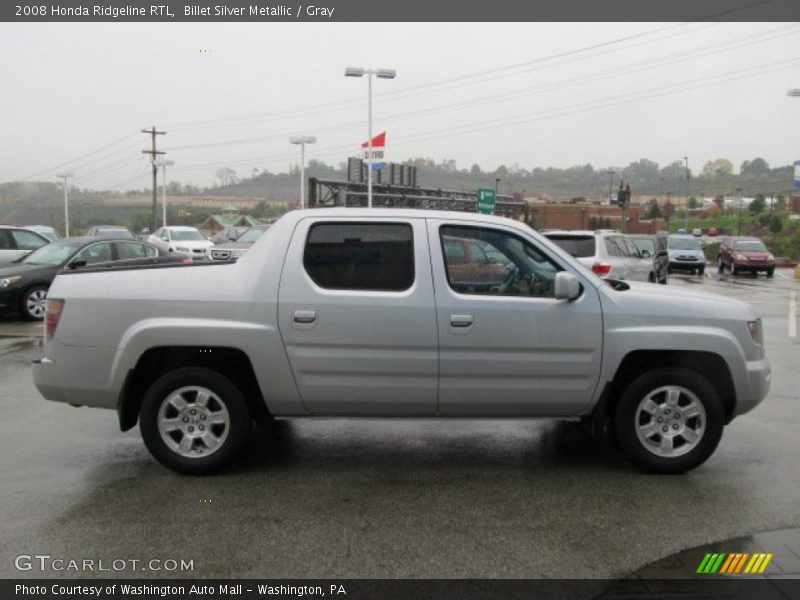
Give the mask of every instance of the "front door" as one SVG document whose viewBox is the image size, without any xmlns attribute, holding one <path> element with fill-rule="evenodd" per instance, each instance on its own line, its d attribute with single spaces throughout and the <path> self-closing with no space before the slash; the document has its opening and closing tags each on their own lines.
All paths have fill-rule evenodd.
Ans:
<svg viewBox="0 0 800 600">
<path fill-rule="evenodd" d="M 381 218 L 308 218 L 300 221 L 293 235 L 282 270 L 279 297 L 279 326 L 297 386 L 308 412 L 321 415 L 434 415 L 436 408 L 438 370 L 436 317 L 424 219 Z"/>
<path fill-rule="evenodd" d="M 602 344 L 602 318 L 599 297 L 594 285 L 584 278 L 582 295 L 573 301 L 557 300 L 553 297 L 556 272 L 571 267 L 548 255 L 533 238 L 515 228 L 499 225 L 486 226 L 458 220 L 450 221 L 428 219 L 428 231 L 436 296 L 440 350 L 439 414 L 457 416 L 562 416 L 578 414 L 590 403 L 599 379 Z M 479 244 L 490 261 L 482 267 L 493 277 L 472 274 L 469 281 L 462 280 L 459 269 L 449 269 L 446 249 L 454 247 L 454 239 Z"/>
</svg>

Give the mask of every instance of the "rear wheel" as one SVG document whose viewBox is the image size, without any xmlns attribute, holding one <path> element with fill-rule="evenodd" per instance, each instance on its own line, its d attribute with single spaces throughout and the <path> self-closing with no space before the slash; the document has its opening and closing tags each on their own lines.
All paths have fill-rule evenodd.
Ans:
<svg viewBox="0 0 800 600">
<path fill-rule="evenodd" d="M 774 268 L 771 268 L 766 271 L 766 274 L 768 278 L 772 278 L 774 275 Z"/>
<path fill-rule="evenodd" d="M 152 455 L 163 465 L 177 472 L 188 474 L 206 474 L 219 471 L 230 465 L 239 455 L 245 446 L 252 424 L 250 412 L 241 391 L 228 378 L 213 370 L 196 367 L 186 367 L 169 372 L 154 382 L 145 394 L 140 411 L 140 430 L 145 444 Z"/>
<path fill-rule="evenodd" d="M 29 320 L 43 320 L 45 313 L 45 306 L 48 288 L 44 286 L 33 286 L 24 293 L 21 302 L 20 311 L 24 319 Z"/>
<path fill-rule="evenodd" d="M 724 411 L 719 395 L 707 379 L 692 369 L 674 367 L 651 370 L 635 379 L 622 394 L 614 416 L 615 437 L 620 448 L 628 460 L 643 470 L 656 473 L 681 473 L 697 467 L 710 457 L 720 441 L 724 423 Z"/>
</svg>

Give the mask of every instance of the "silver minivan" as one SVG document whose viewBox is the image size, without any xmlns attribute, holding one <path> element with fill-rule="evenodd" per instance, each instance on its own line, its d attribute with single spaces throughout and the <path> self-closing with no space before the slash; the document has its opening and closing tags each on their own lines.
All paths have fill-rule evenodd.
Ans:
<svg viewBox="0 0 800 600">
<path fill-rule="evenodd" d="M 599 276 L 611 279 L 651 282 L 655 280 L 652 257 L 645 257 L 629 237 L 614 231 L 604 230 L 596 231 L 586 230 L 564 231 L 552 230 L 543 232 L 543 235 L 558 245 Z"/>
</svg>

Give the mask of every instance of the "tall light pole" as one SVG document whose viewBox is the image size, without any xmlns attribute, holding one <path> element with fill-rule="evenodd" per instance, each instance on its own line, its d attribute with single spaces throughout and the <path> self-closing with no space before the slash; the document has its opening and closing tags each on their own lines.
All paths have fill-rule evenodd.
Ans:
<svg viewBox="0 0 800 600">
<path fill-rule="evenodd" d="M 368 175 L 367 187 L 368 207 L 372 208 L 372 182 L 373 178 L 372 167 L 372 80 L 373 76 L 381 79 L 394 79 L 396 76 L 396 71 L 392 69 L 370 69 L 351 67 L 346 67 L 345 72 L 345 76 L 350 77 L 362 77 L 366 74 L 368 77 L 368 149 L 367 157 Z"/>
<path fill-rule="evenodd" d="M 65 226 L 65 237 L 69 237 L 69 217 L 68 194 L 68 188 L 69 190 L 67 179 L 74 176 L 74 172 L 64 172 L 57 174 L 57 177 L 62 178 L 64 181 L 63 185 L 64 191 L 64 204 Z"/>
<path fill-rule="evenodd" d="M 684 222 L 684 229 L 688 232 L 688 222 L 689 200 L 689 173 L 688 158 L 686 155 L 684 158 L 685 163 L 686 181 L 685 209 L 684 214 L 685 215 Z"/>
<path fill-rule="evenodd" d="M 156 162 L 157 166 L 162 166 L 162 213 L 163 221 L 162 226 L 167 228 L 167 219 L 166 196 L 166 187 L 167 183 L 166 174 L 166 166 L 174 166 L 174 160 L 165 160 L 163 159 Z"/>
<path fill-rule="evenodd" d="M 305 191 L 305 144 L 315 144 L 317 140 L 315 136 L 297 136 L 289 138 L 290 144 L 301 145 L 300 194 L 300 208 L 304 209 Z"/>
<path fill-rule="evenodd" d="M 609 176 L 609 194 L 608 192 L 609 204 L 613 203 L 612 202 L 612 193 L 613 181 L 613 177 L 616 173 L 615 171 L 609 168 L 606 172 Z"/>
</svg>

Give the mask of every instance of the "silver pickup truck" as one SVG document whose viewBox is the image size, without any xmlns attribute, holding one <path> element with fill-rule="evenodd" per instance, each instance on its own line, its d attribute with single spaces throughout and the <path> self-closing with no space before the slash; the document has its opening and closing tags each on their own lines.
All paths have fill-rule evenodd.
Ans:
<svg viewBox="0 0 800 600">
<path fill-rule="evenodd" d="M 720 296 L 668 287 L 602 280 L 548 240 L 517 221 L 457 212 L 352 208 L 293 211 L 275 223 L 238 262 L 65 273 L 56 277 L 48 296 L 43 355 L 34 365 L 35 385 L 48 400 L 117 410 L 122 431 L 139 425 L 146 446 L 158 461 L 180 473 L 207 473 L 225 468 L 241 453 L 255 421 L 301 417 L 564 418 L 585 420 L 596 432 L 610 433 L 630 462 L 650 472 L 679 473 L 700 465 L 715 451 L 726 423 L 756 406 L 768 393 L 771 368 L 765 355 L 761 320 L 749 305 Z"/>
</svg>

